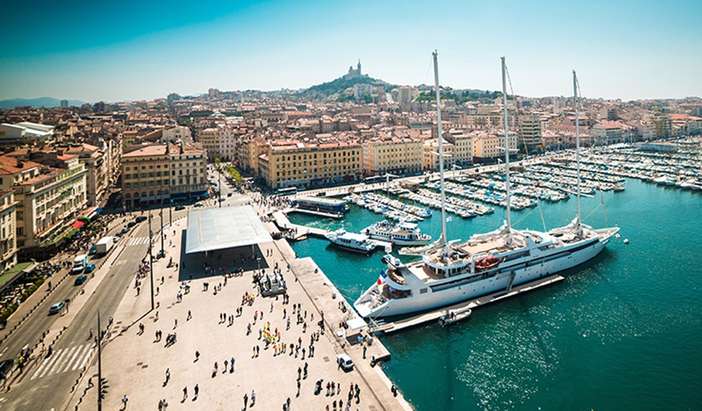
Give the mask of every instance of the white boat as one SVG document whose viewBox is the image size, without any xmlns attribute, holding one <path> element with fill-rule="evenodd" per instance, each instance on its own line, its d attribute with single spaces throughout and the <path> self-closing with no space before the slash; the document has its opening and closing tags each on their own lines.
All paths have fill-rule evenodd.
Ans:
<svg viewBox="0 0 702 411">
<path fill-rule="evenodd" d="M 448 310 L 446 312 L 443 316 L 439 318 L 439 324 L 443 326 L 447 326 L 455 323 L 467 318 L 471 316 L 472 312 L 471 308 L 463 307 L 463 308 Z"/>
<path fill-rule="evenodd" d="M 449 243 L 446 235 L 443 167 L 442 134 L 437 61 L 434 53 L 435 86 L 437 106 L 437 119 L 439 142 L 439 161 L 442 203 L 442 233 L 438 246 L 422 255 L 421 261 L 405 264 L 395 257 L 388 255 L 383 259 L 387 266 L 376 282 L 355 301 L 354 307 L 361 316 L 373 318 L 401 316 L 447 306 L 502 290 L 509 291 L 513 286 L 529 282 L 558 273 L 590 261 L 604 249 L 610 238 L 618 233 L 619 228 L 596 229 L 581 223 L 579 145 L 579 113 L 577 103 L 577 80 L 573 72 L 574 100 L 576 104 L 576 118 L 577 202 L 577 214 L 573 221 L 567 225 L 547 232 L 514 229 L 511 225 L 509 150 L 505 150 L 505 223 L 497 230 L 483 234 L 475 234 L 465 243 Z M 504 132 L 506 145 L 508 133 L 507 102 L 504 57 L 502 63 Z"/>
<path fill-rule="evenodd" d="M 374 239 L 390 242 L 397 245 L 404 246 L 418 246 L 428 244 L 431 240 L 431 236 L 427 234 L 422 233 L 416 223 L 402 222 L 396 224 L 383 220 L 364 229 L 362 232 L 371 238 Z"/>
<path fill-rule="evenodd" d="M 337 230 L 337 231 L 329 233 L 325 236 L 331 243 L 343 249 L 355 252 L 368 254 L 374 251 L 376 244 L 369 241 L 368 236 L 362 234 L 347 232 L 344 230 Z"/>
</svg>

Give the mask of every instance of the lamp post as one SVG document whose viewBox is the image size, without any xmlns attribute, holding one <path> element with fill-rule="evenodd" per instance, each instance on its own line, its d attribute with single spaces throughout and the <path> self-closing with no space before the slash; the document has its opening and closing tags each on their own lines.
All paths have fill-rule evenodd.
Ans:
<svg viewBox="0 0 702 411">
<path fill-rule="evenodd" d="M 151 218 L 151 214 L 150 211 L 148 216 L 149 228 L 149 256 L 150 278 L 151 304 L 151 310 L 155 309 L 154 296 L 153 270 L 152 241 Z"/>
<path fill-rule="evenodd" d="M 97 410 L 102 411 L 102 386 L 101 359 L 101 345 L 102 335 L 100 323 L 100 313 L 98 310 L 97 315 L 97 357 L 98 379 L 98 387 Z"/>
<path fill-rule="evenodd" d="M 165 256 L 164 243 L 164 233 L 163 226 L 164 228 L 163 213 L 163 208 L 161 205 L 160 214 L 160 222 L 161 230 L 160 234 L 161 242 L 161 250 L 159 254 L 161 256 Z"/>
</svg>

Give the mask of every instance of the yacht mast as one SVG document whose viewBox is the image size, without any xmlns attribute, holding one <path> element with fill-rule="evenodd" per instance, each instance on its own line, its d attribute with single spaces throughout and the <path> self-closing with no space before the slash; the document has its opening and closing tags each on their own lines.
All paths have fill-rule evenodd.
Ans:
<svg viewBox="0 0 702 411">
<path fill-rule="evenodd" d="M 433 53 L 433 61 L 434 73 L 437 117 L 437 123 L 439 159 L 441 202 L 441 226 L 442 230 L 441 235 L 441 242 L 444 246 L 444 254 L 448 255 L 448 243 L 446 229 L 445 193 L 444 186 L 444 165 L 443 146 L 442 142 L 443 138 L 442 133 L 442 124 L 440 104 L 440 94 L 438 68 L 438 53 L 435 49 Z"/>
<path fill-rule="evenodd" d="M 509 155 L 508 117 L 506 83 L 506 70 L 505 57 L 501 57 L 501 63 L 502 83 L 504 122 L 503 126 L 504 128 L 505 174 L 506 198 L 506 226 L 508 235 L 507 242 L 509 244 L 512 238 L 511 227 L 511 199 Z"/>
<path fill-rule="evenodd" d="M 577 201 L 577 208 L 576 227 L 580 230 L 581 218 L 581 181 L 580 158 L 580 149 L 579 126 L 579 113 L 578 84 L 576 72 L 577 71 L 573 70 L 573 85 L 575 116 L 576 144 L 576 156 L 577 178 L 577 193 L 576 197 Z"/>
</svg>

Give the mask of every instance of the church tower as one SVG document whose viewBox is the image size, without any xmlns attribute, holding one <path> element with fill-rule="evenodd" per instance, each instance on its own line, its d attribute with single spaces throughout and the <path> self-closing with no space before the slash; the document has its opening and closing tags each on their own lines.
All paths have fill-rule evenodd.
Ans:
<svg viewBox="0 0 702 411">
<path fill-rule="evenodd" d="M 361 69 L 361 65 L 360 60 L 359 58 L 357 65 L 357 72 L 356 74 L 360 76 L 362 74 Z"/>
</svg>

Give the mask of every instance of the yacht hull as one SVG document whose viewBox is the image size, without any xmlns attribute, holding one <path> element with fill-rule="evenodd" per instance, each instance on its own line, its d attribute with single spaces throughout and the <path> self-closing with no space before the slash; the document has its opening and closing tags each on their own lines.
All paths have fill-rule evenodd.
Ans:
<svg viewBox="0 0 702 411">
<path fill-rule="evenodd" d="M 508 288 L 512 275 L 514 275 L 512 286 L 527 283 L 574 267 L 589 261 L 600 253 L 608 243 L 608 237 L 594 239 L 585 247 L 581 247 L 560 257 L 513 270 L 503 271 L 486 278 L 461 285 L 441 289 L 442 285 L 425 286 L 426 291 L 422 293 L 419 289 L 413 291 L 411 297 L 391 299 L 371 309 L 363 297 L 379 285 L 374 285 L 355 302 L 354 306 L 361 316 L 373 318 L 400 316 L 411 314 L 447 306 L 492 293 Z"/>
</svg>

